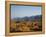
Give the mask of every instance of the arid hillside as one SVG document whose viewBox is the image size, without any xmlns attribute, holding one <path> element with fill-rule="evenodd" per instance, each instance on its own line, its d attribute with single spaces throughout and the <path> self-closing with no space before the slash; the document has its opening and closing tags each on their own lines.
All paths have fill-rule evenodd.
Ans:
<svg viewBox="0 0 46 37">
<path fill-rule="evenodd" d="M 37 15 L 37 16 L 26 17 L 20 18 L 15 18 L 11 20 L 10 31 L 11 32 L 31 32 L 38 31 L 42 31 L 42 16 L 41 15 Z"/>
</svg>

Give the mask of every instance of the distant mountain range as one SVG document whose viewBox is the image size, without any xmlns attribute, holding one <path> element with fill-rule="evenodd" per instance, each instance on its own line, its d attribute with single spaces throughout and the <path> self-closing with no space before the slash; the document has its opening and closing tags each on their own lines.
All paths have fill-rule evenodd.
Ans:
<svg viewBox="0 0 46 37">
<path fill-rule="evenodd" d="M 26 21 L 30 20 L 31 21 L 38 20 L 42 20 L 42 15 L 35 15 L 37 16 L 32 16 L 28 17 L 26 16 L 22 18 L 18 17 L 18 18 L 11 19 L 13 20 L 16 21 L 21 21 L 25 20 Z"/>
</svg>

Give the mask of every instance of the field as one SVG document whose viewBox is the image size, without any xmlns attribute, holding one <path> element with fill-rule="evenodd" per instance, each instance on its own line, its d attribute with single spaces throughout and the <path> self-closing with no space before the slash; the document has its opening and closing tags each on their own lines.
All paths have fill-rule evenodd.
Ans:
<svg viewBox="0 0 46 37">
<path fill-rule="evenodd" d="M 37 15 L 35 16 L 27 17 L 27 16 L 20 18 L 20 17 L 12 19 L 11 20 L 10 28 L 10 32 L 33 32 L 38 31 L 42 31 L 42 15 Z"/>
</svg>

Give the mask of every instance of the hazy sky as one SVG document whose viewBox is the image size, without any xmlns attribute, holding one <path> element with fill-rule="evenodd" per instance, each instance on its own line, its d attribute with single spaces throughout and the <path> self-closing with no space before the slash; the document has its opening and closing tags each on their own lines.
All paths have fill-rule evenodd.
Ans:
<svg viewBox="0 0 46 37">
<path fill-rule="evenodd" d="M 28 16 L 29 17 L 30 16 L 41 15 L 41 7 L 31 6 L 21 6 L 11 5 L 11 18 L 22 17 Z"/>
</svg>

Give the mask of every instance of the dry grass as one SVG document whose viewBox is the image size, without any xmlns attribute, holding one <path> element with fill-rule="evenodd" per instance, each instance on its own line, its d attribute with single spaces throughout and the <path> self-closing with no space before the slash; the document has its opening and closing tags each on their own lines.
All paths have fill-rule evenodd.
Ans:
<svg viewBox="0 0 46 37">
<path fill-rule="evenodd" d="M 10 26 L 11 30 L 9 31 L 14 32 L 25 32 L 29 31 L 27 32 L 32 31 L 38 31 L 39 28 L 40 30 L 39 26 L 39 22 L 37 21 L 33 22 L 29 21 L 22 21 L 17 23 L 12 21 Z"/>
</svg>

